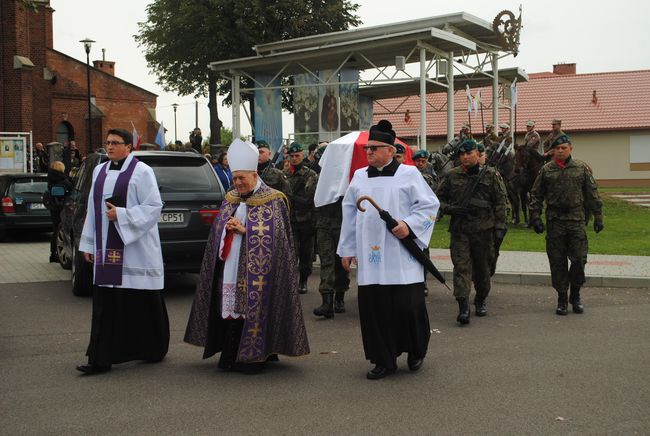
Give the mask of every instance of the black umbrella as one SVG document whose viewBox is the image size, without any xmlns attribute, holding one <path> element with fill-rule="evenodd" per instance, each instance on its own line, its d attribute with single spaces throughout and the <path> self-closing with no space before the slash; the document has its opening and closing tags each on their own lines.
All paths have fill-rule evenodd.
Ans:
<svg viewBox="0 0 650 436">
<path fill-rule="evenodd" d="M 441 283 L 451 291 L 444 278 L 435 266 L 430 259 L 416 243 L 415 240 L 409 238 L 399 239 L 402 244 L 413 257 L 421 264 Z M 365 212 L 365 208 L 360 204 L 365 200 L 369 201 L 378 211 L 381 219 L 385 221 L 387 229 L 391 230 L 398 225 L 397 221 L 391 216 L 389 212 L 384 210 L 369 196 L 361 196 L 357 201 L 357 207 L 360 211 Z"/>
</svg>

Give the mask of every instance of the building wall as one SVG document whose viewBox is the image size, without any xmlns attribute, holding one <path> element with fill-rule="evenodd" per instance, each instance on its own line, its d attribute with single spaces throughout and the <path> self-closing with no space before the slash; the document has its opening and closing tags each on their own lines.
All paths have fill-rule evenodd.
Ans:
<svg viewBox="0 0 650 436">
<path fill-rule="evenodd" d="M 131 131 L 133 123 L 144 141 L 153 141 L 154 138 L 147 138 L 147 132 L 149 127 L 150 115 L 148 109 L 156 107 L 156 95 L 128 83 L 100 70 L 91 67 L 90 73 L 91 81 L 91 95 L 94 99 L 94 104 L 102 111 L 103 117 L 99 123 L 93 114 L 93 139 L 92 150 L 98 148 L 104 139 L 109 128 L 120 127 Z M 48 65 L 58 77 L 65 78 L 57 81 L 54 93 L 53 108 L 52 114 L 54 134 L 56 127 L 62 120 L 68 121 L 73 127 L 75 131 L 75 139 L 80 150 L 85 151 L 88 143 L 87 132 L 87 108 L 86 65 L 61 53 L 54 50 L 48 50 Z"/>
<path fill-rule="evenodd" d="M 588 133 L 576 133 L 570 135 L 574 146 L 573 155 L 578 159 L 585 161 L 592 167 L 594 176 L 601 185 L 606 186 L 633 185 L 638 186 L 650 186 L 650 170 L 635 171 L 630 168 L 630 136 L 650 135 L 650 130 L 636 131 Z"/>
</svg>

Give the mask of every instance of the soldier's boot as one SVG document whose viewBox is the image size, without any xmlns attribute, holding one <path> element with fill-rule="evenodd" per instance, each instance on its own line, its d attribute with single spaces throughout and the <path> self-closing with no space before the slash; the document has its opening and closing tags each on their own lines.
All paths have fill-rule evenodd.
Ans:
<svg viewBox="0 0 650 436">
<path fill-rule="evenodd" d="M 334 308 L 334 295 L 330 293 L 328 294 L 322 294 L 322 302 L 321 306 L 316 307 L 313 311 L 314 315 L 318 316 L 322 316 L 326 318 L 333 318 L 335 313 Z"/>
<path fill-rule="evenodd" d="M 335 294 L 334 309 L 335 313 L 343 313 L 346 311 L 345 306 L 344 297 L 345 293 L 343 292 L 336 292 Z"/>
<path fill-rule="evenodd" d="M 476 316 L 481 317 L 486 316 L 487 312 L 486 297 L 480 297 L 476 296 L 474 301 L 475 307 L 475 312 Z"/>
<path fill-rule="evenodd" d="M 559 315 L 563 315 L 561 316 L 567 315 L 568 311 L 568 296 L 566 292 L 558 292 L 558 301 L 556 310 L 556 314 Z"/>
<path fill-rule="evenodd" d="M 299 289 L 298 290 L 299 294 L 305 294 L 308 292 L 306 279 L 305 281 L 301 281 L 299 285 Z"/>
<path fill-rule="evenodd" d="M 584 311 L 584 307 L 581 301 L 580 292 L 580 287 L 576 286 L 572 286 L 571 289 L 569 301 L 571 303 L 573 312 L 577 314 L 582 314 Z"/>
<path fill-rule="evenodd" d="M 467 298 L 462 297 L 458 297 L 457 300 L 459 307 L 459 314 L 456 321 L 462 325 L 469 324 L 470 320 L 470 306 Z"/>
</svg>

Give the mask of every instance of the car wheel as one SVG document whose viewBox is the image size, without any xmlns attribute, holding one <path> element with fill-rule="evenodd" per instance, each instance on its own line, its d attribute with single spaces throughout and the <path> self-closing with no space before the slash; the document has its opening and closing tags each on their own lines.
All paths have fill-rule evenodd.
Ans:
<svg viewBox="0 0 650 436">
<path fill-rule="evenodd" d="M 56 248 L 59 261 L 60 264 L 63 269 L 70 270 L 72 267 L 72 261 L 65 250 L 65 246 L 63 237 L 63 233 L 60 229 L 57 230 L 56 241 Z"/>
<path fill-rule="evenodd" d="M 92 295 L 93 284 L 92 283 L 92 267 L 84 260 L 83 256 L 77 249 L 73 249 L 72 270 L 71 278 L 72 284 L 72 291 L 75 296 L 88 296 Z"/>
</svg>

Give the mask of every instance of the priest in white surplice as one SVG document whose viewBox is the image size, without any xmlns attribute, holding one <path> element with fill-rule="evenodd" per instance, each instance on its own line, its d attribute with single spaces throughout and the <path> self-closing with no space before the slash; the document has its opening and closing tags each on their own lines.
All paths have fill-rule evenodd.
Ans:
<svg viewBox="0 0 650 436">
<path fill-rule="evenodd" d="M 369 166 L 356 171 L 343 199 L 343 221 L 337 253 L 342 259 L 343 265 L 348 271 L 353 260 L 357 262 L 358 300 L 360 321 L 365 357 L 376 366 L 366 374 L 368 379 L 379 379 L 394 373 L 397 367 L 396 358 L 402 353 L 408 353 L 407 363 L 411 371 L 419 370 L 426 354 L 430 335 L 429 322 L 425 304 L 423 266 L 415 260 L 398 240 L 408 238 L 414 239 L 421 249 L 427 248 L 432 233 L 439 204 L 438 200 L 415 166 L 400 165 L 394 158 L 395 150 L 394 145 L 395 135 L 389 122 L 384 119 L 370 129 L 368 144 L 366 148 Z M 364 195 L 369 196 L 398 221 L 398 226 L 389 231 L 375 208 L 367 207 L 365 213 L 357 210 L 357 200 Z"/>
<path fill-rule="evenodd" d="M 133 139 L 131 133 L 123 129 L 109 129 L 105 146 L 109 161 L 98 165 L 94 170 L 86 217 L 78 250 L 83 253 L 86 261 L 93 264 L 94 278 L 92 323 L 90 341 L 87 351 L 88 364 L 77 366 L 78 370 L 86 374 L 96 374 L 110 370 L 112 364 L 135 360 L 158 362 L 164 358 L 168 350 L 169 338 L 169 321 L 162 293 L 164 282 L 164 271 L 159 234 L 157 225 L 162 207 L 162 202 L 153 170 L 131 154 Z"/>
</svg>

